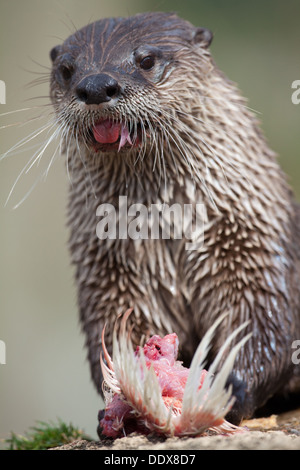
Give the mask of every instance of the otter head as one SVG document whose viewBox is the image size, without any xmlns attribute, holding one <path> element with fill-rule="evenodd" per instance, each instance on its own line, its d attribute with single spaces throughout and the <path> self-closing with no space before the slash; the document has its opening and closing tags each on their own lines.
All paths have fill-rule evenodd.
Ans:
<svg viewBox="0 0 300 470">
<path fill-rule="evenodd" d="M 191 66 L 201 70 L 205 61 L 199 61 L 199 56 L 209 58 L 207 48 L 212 39 L 211 31 L 201 28 L 197 28 L 173 14 L 163 13 L 149 13 L 127 18 L 104 19 L 88 25 L 71 36 L 61 45 L 53 48 L 50 55 L 53 63 L 51 78 L 51 98 L 55 108 L 57 119 L 64 137 L 76 139 L 76 145 L 84 145 L 91 153 L 106 152 L 137 152 L 146 146 L 157 145 L 158 135 L 166 138 L 172 127 L 172 115 L 181 109 L 187 98 L 187 93 L 198 85 L 186 81 L 187 68 L 192 78 Z"/>
</svg>

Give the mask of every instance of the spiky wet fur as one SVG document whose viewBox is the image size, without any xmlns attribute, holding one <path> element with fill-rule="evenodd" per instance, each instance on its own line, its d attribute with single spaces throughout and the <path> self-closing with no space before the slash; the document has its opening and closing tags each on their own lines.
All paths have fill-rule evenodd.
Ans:
<svg viewBox="0 0 300 470">
<path fill-rule="evenodd" d="M 51 85 L 51 93 L 67 156 L 67 168 L 71 182 L 69 200 L 70 251 L 75 265 L 81 323 L 85 332 L 93 379 L 100 392 L 101 378 L 99 364 L 100 336 L 103 325 L 107 321 L 108 347 L 111 351 L 112 329 L 117 315 L 132 306 L 133 340 L 138 343 L 142 335 L 163 334 L 175 331 L 179 337 L 182 358 L 188 363 L 205 332 L 222 313 L 230 313 L 214 339 L 209 358 L 211 362 L 231 332 L 244 321 L 251 320 L 246 332 L 252 332 L 252 337 L 238 354 L 234 367 L 236 377 L 247 384 L 247 397 L 242 406 L 242 415 L 249 415 L 292 378 L 295 368 L 291 361 L 291 343 L 300 336 L 299 212 L 273 153 L 268 147 L 255 118 L 236 88 L 216 67 L 205 44 L 195 39 L 195 27 L 173 15 L 161 14 L 146 14 L 127 19 L 101 20 L 76 33 L 63 44 L 61 53 L 76 48 L 84 52 L 85 62 L 94 72 L 106 70 L 112 60 L 115 67 L 126 70 L 128 63 L 116 61 L 125 46 L 153 40 L 158 47 L 168 46 L 171 52 L 162 75 L 138 80 L 131 75 L 122 75 L 124 93 L 115 107 L 86 107 L 58 85 L 54 75 L 58 66 L 54 64 Z M 185 240 L 98 240 L 96 233 L 96 210 L 100 203 L 110 203 L 117 207 L 120 194 L 128 197 L 128 205 L 140 203 L 147 205 L 161 203 L 173 204 L 204 203 L 206 211 L 203 246 L 197 250 L 186 251 Z M 101 117 L 121 120 L 134 130 L 140 122 L 143 139 L 142 147 L 108 153 L 94 152 L 90 146 L 88 130 Z M 91 72 L 81 68 L 81 76 Z"/>
</svg>

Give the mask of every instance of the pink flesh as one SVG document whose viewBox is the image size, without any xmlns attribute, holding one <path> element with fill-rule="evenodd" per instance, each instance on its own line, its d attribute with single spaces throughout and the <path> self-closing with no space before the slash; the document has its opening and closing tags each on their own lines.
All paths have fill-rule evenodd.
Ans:
<svg viewBox="0 0 300 470">
<path fill-rule="evenodd" d="M 138 356 L 140 349 L 143 349 L 147 368 L 152 367 L 158 379 L 162 398 L 167 408 L 171 407 L 180 413 L 185 388 L 189 372 L 189 369 L 183 366 L 181 362 L 177 360 L 178 348 L 179 341 L 176 334 L 172 333 L 162 338 L 157 335 L 152 336 L 143 347 L 139 345 L 136 349 L 136 356 Z M 119 394 L 115 393 L 112 400 L 107 403 L 104 418 L 99 422 L 104 435 L 116 438 L 133 431 L 139 432 L 145 434 L 150 432 L 143 420 L 138 418 L 132 413 L 132 409 L 130 405 L 123 401 Z M 199 385 L 198 390 L 202 387 L 207 371 L 203 369 L 200 376 Z M 106 358 L 111 362 L 103 340 Z M 104 332 L 101 339 L 104 340 Z"/>
</svg>

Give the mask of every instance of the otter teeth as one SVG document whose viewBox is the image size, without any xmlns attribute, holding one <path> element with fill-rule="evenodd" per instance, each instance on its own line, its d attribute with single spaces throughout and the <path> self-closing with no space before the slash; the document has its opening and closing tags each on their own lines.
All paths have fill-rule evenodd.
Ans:
<svg viewBox="0 0 300 470">
<path fill-rule="evenodd" d="M 128 127 L 123 124 L 122 123 L 121 132 L 120 142 L 118 150 L 119 152 L 120 150 L 126 143 L 127 142 L 131 145 L 133 145 L 131 140 L 129 132 Z"/>
</svg>

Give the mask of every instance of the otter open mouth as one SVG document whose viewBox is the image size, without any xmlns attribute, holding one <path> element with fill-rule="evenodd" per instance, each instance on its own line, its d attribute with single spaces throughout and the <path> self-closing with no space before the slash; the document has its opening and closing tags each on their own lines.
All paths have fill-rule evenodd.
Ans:
<svg viewBox="0 0 300 470">
<path fill-rule="evenodd" d="M 127 125 L 121 122 L 116 122 L 109 119 L 103 119 L 96 124 L 91 130 L 91 135 L 93 146 L 96 151 L 104 151 L 117 150 L 118 152 L 124 147 L 137 147 L 141 144 L 142 140 L 142 131 L 140 125 L 136 126 L 135 131 L 130 131 Z"/>
</svg>

